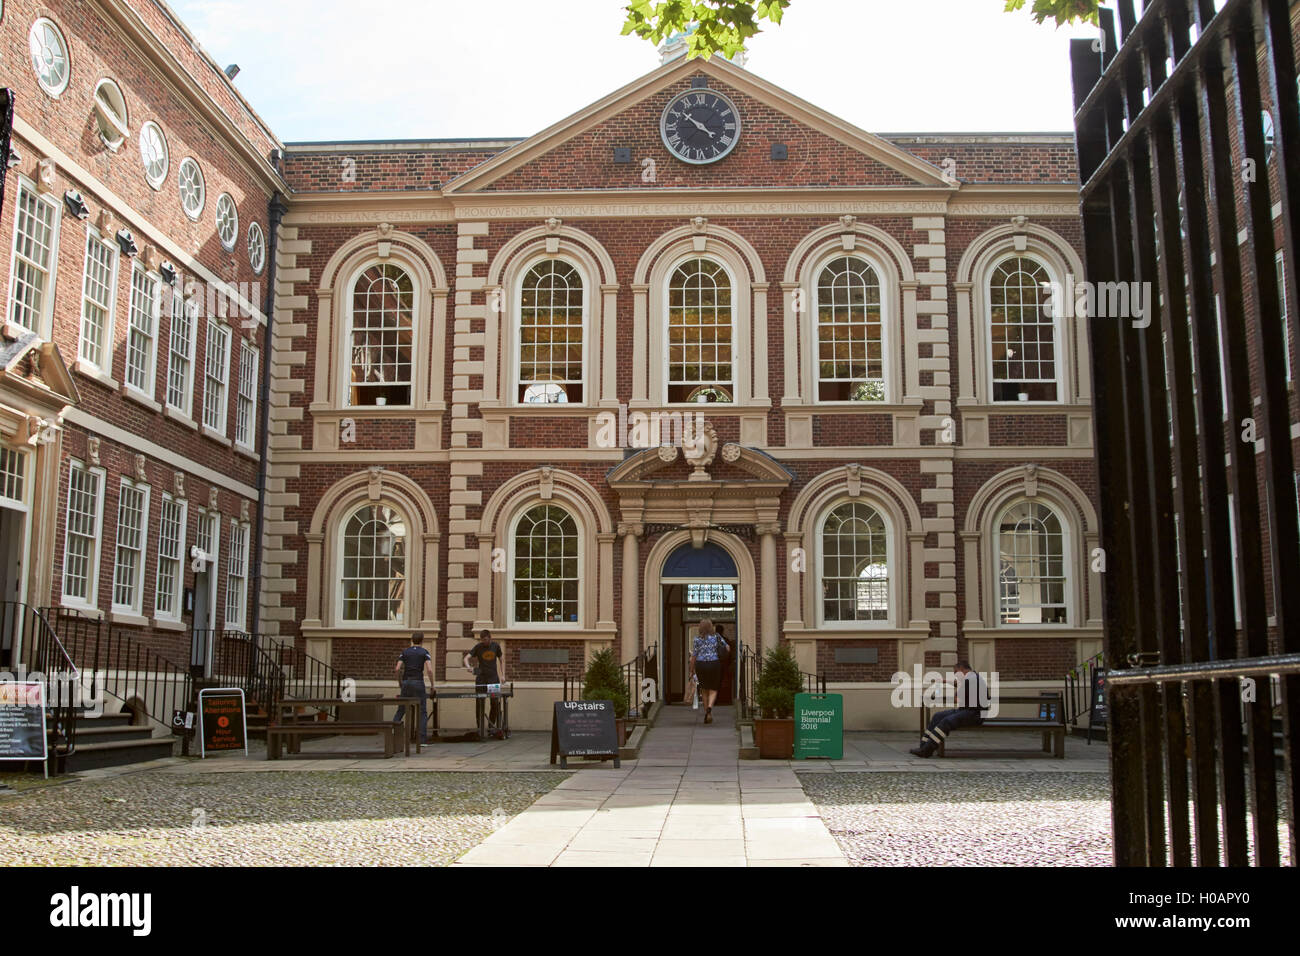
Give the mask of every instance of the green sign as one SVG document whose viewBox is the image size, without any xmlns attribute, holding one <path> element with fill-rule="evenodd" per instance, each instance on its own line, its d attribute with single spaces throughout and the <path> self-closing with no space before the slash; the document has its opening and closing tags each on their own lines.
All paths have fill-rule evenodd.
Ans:
<svg viewBox="0 0 1300 956">
<path fill-rule="evenodd" d="M 838 694 L 814 694 L 802 693 L 795 696 L 794 715 L 794 759 L 816 758 L 831 759 L 843 759 L 843 696 Z"/>
</svg>

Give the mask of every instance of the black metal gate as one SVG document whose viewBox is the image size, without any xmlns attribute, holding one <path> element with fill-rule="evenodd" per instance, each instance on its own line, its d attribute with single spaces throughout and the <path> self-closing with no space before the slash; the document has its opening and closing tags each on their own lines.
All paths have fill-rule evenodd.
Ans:
<svg viewBox="0 0 1300 956">
<path fill-rule="evenodd" d="M 1138 13 L 1130 0 L 1102 10 L 1100 39 L 1072 41 L 1072 61 L 1088 284 L 1101 301 L 1120 287 L 1101 283 L 1151 283 L 1148 316 L 1090 317 L 1105 572 L 1104 592 L 1110 704 L 1115 860 L 1118 865 L 1278 865 L 1286 842 L 1296 863 L 1296 747 L 1300 739 L 1300 543 L 1292 429 L 1296 417 L 1284 303 L 1293 329 L 1299 315 L 1294 241 L 1300 186 L 1300 114 L 1290 12 L 1287 0 L 1151 0 Z M 1278 723 L 1284 743 L 1274 748 Z"/>
</svg>

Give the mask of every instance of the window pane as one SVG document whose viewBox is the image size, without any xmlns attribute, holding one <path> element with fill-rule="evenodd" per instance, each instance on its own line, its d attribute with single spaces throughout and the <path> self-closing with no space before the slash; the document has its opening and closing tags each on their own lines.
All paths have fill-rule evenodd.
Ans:
<svg viewBox="0 0 1300 956">
<path fill-rule="evenodd" d="M 517 623 L 578 623 L 578 535 L 576 523 L 570 514 L 558 506 L 542 505 L 530 509 L 520 518 L 515 530 L 514 591 L 515 599 L 514 618 Z"/>
<path fill-rule="evenodd" d="M 411 400 L 414 293 L 411 279 L 402 269 L 390 264 L 376 264 L 362 273 L 353 285 L 350 346 L 351 350 L 350 405 L 410 405 Z"/>
<path fill-rule="evenodd" d="M 835 508 L 826 518 L 821 531 L 823 615 L 824 621 L 888 621 L 890 613 L 890 585 L 888 563 L 888 534 L 884 520 L 876 510 L 862 502 L 850 502 Z"/>
<path fill-rule="evenodd" d="M 1063 527 L 1058 516 L 1047 506 L 1029 502 L 1020 502 L 1007 509 L 1003 514 L 998 526 L 1000 619 L 1002 624 L 1067 624 L 1066 594 L 1068 581 L 1065 571 Z"/>
</svg>

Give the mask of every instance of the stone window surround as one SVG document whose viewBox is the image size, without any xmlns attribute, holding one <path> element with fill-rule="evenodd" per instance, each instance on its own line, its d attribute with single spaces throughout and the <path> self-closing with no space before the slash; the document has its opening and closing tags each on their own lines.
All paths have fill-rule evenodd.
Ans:
<svg viewBox="0 0 1300 956">
<path fill-rule="evenodd" d="M 1093 550 L 1099 546 L 1098 520 L 1084 492 L 1066 476 L 1047 468 L 1031 465 L 1008 469 L 988 480 L 971 499 L 960 536 L 963 550 L 963 579 L 966 616 L 961 628 L 968 637 L 1072 637 L 1101 635 L 1101 582 L 1094 574 L 1085 594 L 1085 574 L 1090 572 Z M 1051 508 L 1062 522 L 1064 538 L 1067 620 L 1065 625 L 1004 625 L 999 622 L 998 574 L 985 572 L 997 566 L 997 523 L 1008 508 L 1020 501 L 1038 502 Z"/>
<path fill-rule="evenodd" d="M 766 361 L 753 362 L 751 357 L 768 355 L 766 322 L 753 323 L 752 316 L 767 316 L 767 281 L 754 248 L 737 233 L 705 223 L 701 226 L 689 225 L 672 230 L 652 242 L 638 264 L 634 285 L 633 390 L 629 408 L 668 408 L 667 344 L 668 286 L 676 269 L 691 258 L 704 258 L 718 262 L 730 277 L 732 298 L 732 382 L 734 401 L 728 405 L 740 410 L 750 407 L 771 408 L 767 390 L 768 370 Z M 690 403 L 675 403 L 672 407 L 688 407 Z"/>
<path fill-rule="evenodd" d="M 444 268 L 432 248 L 420 238 L 382 223 L 378 228 L 359 233 L 338 248 L 322 272 L 317 294 L 317 330 L 312 393 L 313 448 L 323 451 L 338 451 L 341 420 L 348 419 L 415 419 L 417 450 L 437 450 L 441 445 L 445 372 L 444 353 L 436 348 L 422 349 L 421 342 L 447 342 L 447 300 L 450 290 Z M 407 272 L 414 286 L 412 404 L 408 406 L 348 406 L 342 386 L 350 325 L 348 313 L 351 284 L 367 267 L 377 263 L 395 264 Z"/>
<path fill-rule="evenodd" d="M 917 280 L 906 253 L 894 238 L 877 227 L 855 223 L 850 230 L 839 224 L 815 230 L 800 242 L 789 259 L 783 280 L 785 393 L 782 399 L 782 407 L 815 406 L 819 413 L 843 408 L 862 413 L 893 410 L 905 404 L 910 411 L 921 404 L 916 396 L 917 380 L 915 365 L 905 360 L 916 353 L 916 300 Z M 839 257 L 857 257 L 875 268 L 881 284 L 886 386 L 886 397 L 884 402 L 820 402 L 817 398 L 817 293 L 819 276 L 828 263 Z M 806 307 L 800 312 L 795 310 L 794 289 L 801 289 Z"/>
<path fill-rule="evenodd" d="M 905 638 L 909 640 L 925 640 L 931 629 L 926 616 L 923 568 L 925 534 L 920 513 L 913 496 L 895 477 L 864 465 L 853 464 L 824 471 L 805 486 L 791 506 L 785 535 L 788 549 L 787 568 L 793 565 L 795 548 L 804 549 L 806 571 L 801 575 L 787 574 L 786 617 L 782 629 L 788 636 Z M 820 579 L 821 529 L 830 510 L 849 501 L 862 501 L 875 508 L 886 522 L 889 534 L 890 606 L 889 622 L 823 622 L 819 583 Z"/>
<path fill-rule="evenodd" d="M 376 466 L 343 478 L 321 495 L 305 538 L 307 545 L 306 601 L 301 633 L 307 638 L 391 638 L 416 629 L 435 636 L 442 628 L 435 616 L 438 607 L 439 543 L 441 537 L 433 504 L 415 481 L 400 473 Z M 336 583 L 341 577 L 341 537 L 347 521 L 360 506 L 379 503 L 394 508 L 407 520 L 407 568 L 408 592 L 405 621 L 384 625 L 373 622 L 342 623 Z"/>
<path fill-rule="evenodd" d="M 487 629 L 508 637 L 532 637 L 546 639 L 588 639 L 594 631 L 608 637 L 616 628 L 613 617 L 615 531 L 605 505 L 598 493 L 583 478 L 558 468 L 544 467 L 518 474 L 497 488 L 484 506 L 477 536 L 479 547 L 478 576 L 478 609 L 491 609 L 491 618 L 474 621 L 473 630 Z M 538 504 L 553 504 L 568 511 L 577 526 L 579 539 L 579 620 L 575 622 L 530 622 L 514 624 L 511 595 L 513 584 L 514 532 L 519 516 Z M 492 552 L 502 548 L 508 565 L 505 576 L 492 573 Z M 499 577 L 502 586 L 492 587 Z"/>
<path fill-rule="evenodd" d="M 555 412 L 555 405 L 529 405 L 516 401 L 519 314 L 522 281 L 529 268 L 550 257 L 566 261 L 578 270 L 584 283 L 584 402 L 565 404 L 578 408 L 600 406 L 617 407 L 617 350 L 603 348 L 606 342 L 616 342 L 618 280 L 611 257 L 597 239 L 578 229 L 560 224 L 548 224 L 523 231 L 504 244 L 489 266 L 486 282 L 486 302 L 501 301 L 500 309 L 485 308 L 483 398 L 478 405 L 485 419 L 501 420 L 500 410 L 508 409 L 511 414 L 530 414 L 536 409 Z M 501 322 L 501 316 L 510 316 L 508 323 Z"/>
<path fill-rule="evenodd" d="M 1008 256 L 1023 255 L 1039 261 L 1058 284 L 1068 275 L 1081 282 L 1085 274 L 1081 261 L 1067 241 L 1053 230 L 1025 222 L 1015 222 L 985 231 L 968 246 L 959 263 L 953 284 L 957 300 L 958 351 L 957 360 L 958 407 L 982 415 L 1028 410 L 1065 412 L 1073 406 L 1091 406 L 1091 386 L 1087 372 L 1090 363 L 1085 320 L 1063 317 L 1057 323 L 1056 351 L 1058 394 L 1057 402 L 992 402 L 989 318 L 990 280 L 996 265 Z"/>
</svg>

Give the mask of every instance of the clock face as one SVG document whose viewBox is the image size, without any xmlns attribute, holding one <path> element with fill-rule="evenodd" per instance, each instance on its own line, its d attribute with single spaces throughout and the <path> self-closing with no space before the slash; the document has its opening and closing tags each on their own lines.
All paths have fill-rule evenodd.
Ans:
<svg viewBox="0 0 1300 956">
<path fill-rule="evenodd" d="M 664 144 L 673 155 L 687 163 L 706 164 L 722 159 L 736 146 L 740 133 L 740 117 L 733 103 L 725 95 L 703 88 L 688 90 L 673 98 L 666 107 L 661 118 L 661 133 Z"/>
</svg>

